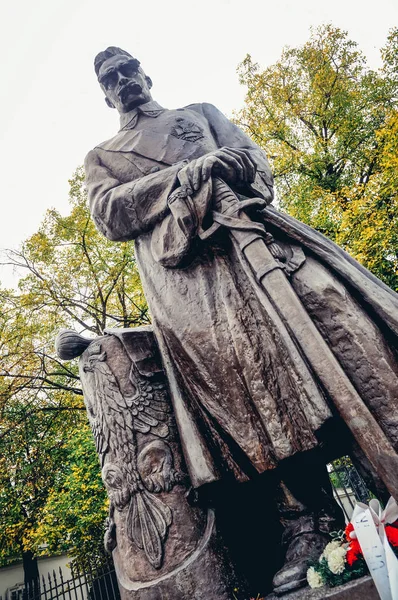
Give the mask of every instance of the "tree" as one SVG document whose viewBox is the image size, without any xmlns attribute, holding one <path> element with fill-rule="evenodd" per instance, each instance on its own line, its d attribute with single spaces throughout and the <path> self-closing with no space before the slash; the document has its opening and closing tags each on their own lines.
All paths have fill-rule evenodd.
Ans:
<svg viewBox="0 0 398 600">
<path fill-rule="evenodd" d="M 0 503 L 0 565 L 22 554 L 26 564 L 27 580 L 35 574 L 34 556 L 67 549 L 77 563 L 92 550 L 93 558 L 101 560 L 102 532 L 106 495 L 100 479 L 98 460 L 87 424 L 76 362 L 62 363 L 55 356 L 54 339 L 60 328 L 75 328 L 90 335 L 102 335 L 107 327 L 136 325 L 150 322 L 136 267 L 133 244 L 113 244 L 96 231 L 89 214 L 82 169 L 78 169 L 70 183 L 71 214 L 62 217 L 56 210 L 49 210 L 39 230 L 24 243 L 20 249 L 6 252 L 5 262 L 14 266 L 21 275 L 17 290 L 0 289 L 2 308 L 0 316 Z"/>
<path fill-rule="evenodd" d="M 237 116 L 237 121 L 269 155 L 274 172 L 277 194 L 281 209 L 316 228 L 344 247 L 393 288 L 398 289 L 396 186 L 391 183 L 393 148 L 397 143 L 397 128 L 393 126 L 397 119 L 398 61 L 398 29 L 392 30 L 382 52 L 383 68 L 378 71 L 370 70 L 356 43 L 350 40 L 345 32 L 329 24 L 312 31 L 309 41 L 300 48 L 285 48 L 278 63 L 263 70 L 248 55 L 239 67 L 240 80 L 247 88 L 245 106 Z"/>
<path fill-rule="evenodd" d="M 38 397 L 36 401 L 24 395 L 23 399 L 12 398 L 4 409 L 1 421 L 0 458 L 0 515 L 1 519 L 0 540 L 0 559 L 2 564 L 21 556 L 24 562 L 25 580 L 29 581 L 37 577 L 37 565 L 34 557 L 38 552 L 38 547 L 31 544 L 29 538 L 41 517 L 50 489 L 61 476 L 68 457 L 66 445 L 67 438 L 82 419 L 78 411 L 69 414 L 67 420 L 61 410 L 47 411 L 46 402 Z M 26 400 L 30 400 L 31 407 L 27 410 L 25 404 Z"/>
<path fill-rule="evenodd" d="M 67 552 L 79 570 L 84 570 L 104 561 L 104 524 L 108 510 L 108 499 L 102 482 L 98 460 L 91 431 L 85 419 L 79 427 L 74 429 L 65 444 L 66 455 L 62 471 L 48 491 L 47 499 L 35 528 L 31 528 L 29 542 L 34 547 L 45 546 L 45 551 L 50 554 L 62 551 Z"/>
</svg>

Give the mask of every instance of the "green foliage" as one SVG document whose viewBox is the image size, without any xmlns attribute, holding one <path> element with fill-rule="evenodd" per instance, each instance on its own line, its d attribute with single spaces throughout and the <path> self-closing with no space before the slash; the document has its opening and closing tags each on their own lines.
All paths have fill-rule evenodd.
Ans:
<svg viewBox="0 0 398 600">
<path fill-rule="evenodd" d="M 2 422 L 2 436 L 0 440 L 0 559 L 2 565 L 21 555 L 23 551 L 29 549 L 28 535 L 35 523 L 45 503 L 48 492 L 47 488 L 49 480 L 53 482 L 60 465 L 64 464 L 67 455 L 64 440 L 64 420 L 62 412 L 57 411 L 52 414 L 42 411 L 38 408 L 27 419 L 23 418 L 23 410 L 15 401 L 3 409 Z M 14 426 L 7 436 L 3 428 L 9 426 L 12 422 Z"/>
<path fill-rule="evenodd" d="M 67 551 L 77 564 L 89 559 L 99 562 L 103 559 L 102 542 L 104 517 L 106 513 L 105 492 L 101 482 L 98 461 L 88 427 L 78 374 L 77 362 L 61 363 L 55 355 L 54 340 L 60 328 L 71 328 L 93 335 L 101 335 L 107 327 L 148 324 L 149 318 L 135 263 L 133 244 L 115 244 L 106 240 L 95 228 L 89 214 L 82 170 L 78 169 L 70 183 L 70 213 L 65 217 L 55 210 L 48 211 L 39 230 L 22 245 L 21 249 L 8 252 L 5 260 L 14 266 L 21 276 L 17 290 L 0 289 L 2 308 L 0 318 L 0 565 L 22 556 L 22 552 L 30 550 L 37 554 Z"/>
<path fill-rule="evenodd" d="M 239 67 L 241 81 L 247 88 L 245 107 L 237 116 L 237 121 L 267 153 L 271 160 L 280 207 L 300 220 L 309 224 L 340 244 L 391 287 L 398 290 L 397 225 L 397 177 L 393 167 L 398 139 L 397 119 L 398 63 L 398 29 L 392 30 L 382 51 L 383 68 L 376 72 L 369 69 L 356 43 L 350 40 L 345 32 L 328 24 L 312 31 L 309 41 L 300 48 L 285 48 L 278 62 L 262 71 L 249 55 Z"/>
<path fill-rule="evenodd" d="M 61 550 L 68 553 L 75 563 L 82 568 L 89 562 L 99 564 L 104 558 L 103 536 L 104 532 L 104 522 L 107 516 L 108 502 L 105 489 L 102 482 L 96 453 L 91 431 L 87 423 L 83 423 L 79 429 L 74 430 L 65 445 L 66 455 L 63 468 L 49 490 L 46 503 L 41 512 L 40 518 L 37 522 L 35 528 L 31 530 L 29 541 L 32 547 L 43 547 L 39 554 L 55 553 Z"/>
<path fill-rule="evenodd" d="M 116 244 L 108 241 L 96 230 L 89 213 L 82 169 L 78 169 L 70 184 L 71 213 L 64 217 L 54 209 L 48 211 L 38 232 L 26 241 L 21 250 L 9 252 L 9 260 L 16 268 L 23 269 L 28 272 L 20 281 L 20 300 L 25 308 L 45 315 L 52 319 L 51 323 L 67 321 L 95 334 L 102 334 L 106 327 L 117 326 L 125 327 L 149 321 L 135 261 L 133 243 Z"/>
<path fill-rule="evenodd" d="M 334 488 L 346 487 L 350 487 L 350 480 L 349 476 L 350 470 L 354 468 L 350 457 L 346 456 L 332 461 L 333 470 L 329 474 L 329 478 Z"/>
</svg>

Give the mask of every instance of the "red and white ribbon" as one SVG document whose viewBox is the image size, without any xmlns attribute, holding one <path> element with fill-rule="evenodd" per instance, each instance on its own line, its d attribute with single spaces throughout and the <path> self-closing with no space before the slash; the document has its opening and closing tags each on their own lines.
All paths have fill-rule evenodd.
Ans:
<svg viewBox="0 0 398 600">
<path fill-rule="evenodd" d="M 381 600 L 398 600 L 398 561 L 388 541 L 385 531 L 386 524 L 395 522 L 398 518 L 398 506 L 395 499 L 391 498 L 383 511 L 378 500 L 372 499 L 369 504 L 357 503 L 351 519 L 357 539 Z"/>
</svg>

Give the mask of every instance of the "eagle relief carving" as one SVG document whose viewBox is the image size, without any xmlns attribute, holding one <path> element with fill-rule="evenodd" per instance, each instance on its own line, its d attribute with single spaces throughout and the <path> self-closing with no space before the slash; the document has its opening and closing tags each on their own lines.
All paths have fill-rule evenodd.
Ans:
<svg viewBox="0 0 398 600">
<path fill-rule="evenodd" d="M 107 362 L 106 352 L 102 351 L 100 342 L 93 342 L 87 349 L 83 358 L 83 373 L 91 375 L 88 380 L 82 376 L 84 396 L 102 470 L 102 475 L 110 500 L 110 510 L 105 543 L 110 552 L 116 545 L 116 529 L 114 521 L 115 511 L 127 511 L 126 532 L 128 539 L 144 552 L 148 561 L 157 570 L 163 565 L 164 546 L 173 517 L 171 509 L 157 494 L 171 490 L 175 485 L 183 480 L 183 476 L 175 470 L 172 450 L 166 440 L 169 434 L 170 405 L 165 384 L 160 381 L 151 381 L 141 375 L 132 363 L 129 377 L 132 391 L 131 395 L 122 394 L 118 381 Z"/>
</svg>

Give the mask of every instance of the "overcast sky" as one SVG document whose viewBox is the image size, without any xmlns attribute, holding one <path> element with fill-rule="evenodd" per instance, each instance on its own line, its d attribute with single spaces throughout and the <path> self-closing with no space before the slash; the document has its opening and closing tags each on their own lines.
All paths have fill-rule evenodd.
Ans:
<svg viewBox="0 0 398 600">
<path fill-rule="evenodd" d="M 347 30 L 367 56 L 371 67 L 376 68 L 380 65 L 379 48 L 384 45 L 389 28 L 398 24 L 398 0 L 392 0 L 273 0 L 118 0 L 3 0 L 0 11 L 1 33 L 0 37 L 1 61 L 0 136 L 1 192 L 0 247 L 15 247 L 36 230 L 47 208 L 55 207 L 65 213 L 68 209 L 68 179 L 92 147 L 115 134 L 118 128 L 117 112 L 106 107 L 93 70 L 94 55 L 109 45 L 120 46 L 135 55 L 154 82 L 153 97 L 164 106 L 170 108 L 203 101 L 212 102 L 228 115 L 242 106 L 245 91 L 238 83 L 236 67 L 248 52 L 264 67 L 276 62 L 284 45 L 296 46 L 308 40 L 310 27 L 329 22 Z M 8 285 L 9 275 L 3 274 L 2 278 Z"/>
</svg>

